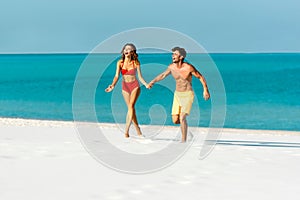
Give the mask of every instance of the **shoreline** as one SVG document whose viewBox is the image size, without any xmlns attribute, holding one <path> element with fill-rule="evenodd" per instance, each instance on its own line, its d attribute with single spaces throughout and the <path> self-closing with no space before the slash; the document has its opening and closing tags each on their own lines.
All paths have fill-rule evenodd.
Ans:
<svg viewBox="0 0 300 200">
<path fill-rule="evenodd" d="M 74 121 L 52 120 L 33 119 L 17 118 L 12 118 L 0 117 L 0 127 L 58 127 L 56 128 L 63 127 L 69 127 L 76 128 L 76 125 Z M 221 130 L 221 134 L 223 132 L 238 133 L 245 133 L 260 134 L 258 133 L 277 135 L 283 135 L 287 134 L 296 135 L 300 135 L 300 131 L 282 130 L 277 130 L 257 129 L 253 129 L 231 128 L 219 128 L 199 127 L 190 127 L 188 128 L 195 129 L 205 130 L 207 131 L 210 129 L 216 129 Z M 103 127 L 116 127 L 116 124 L 112 123 L 104 123 L 82 122 L 77 122 L 89 125 L 87 124 L 99 125 Z M 150 126 L 153 127 L 160 128 L 158 127 L 173 128 L 177 128 L 180 126 L 176 125 L 166 125 L 162 126 L 158 125 L 147 125 L 141 124 L 140 126 L 141 128 Z M 122 126 L 125 124 L 118 124 Z"/>
</svg>

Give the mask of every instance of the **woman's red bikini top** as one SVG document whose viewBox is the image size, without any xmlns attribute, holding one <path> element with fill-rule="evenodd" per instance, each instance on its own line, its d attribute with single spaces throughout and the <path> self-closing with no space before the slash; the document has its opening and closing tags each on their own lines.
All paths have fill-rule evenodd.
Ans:
<svg viewBox="0 0 300 200">
<path fill-rule="evenodd" d="M 136 75 L 136 68 L 128 69 L 130 70 L 124 69 L 122 68 L 124 63 L 122 61 L 121 66 L 121 71 L 122 75 Z M 133 60 L 133 64 L 134 66 L 134 62 Z"/>
</svg>

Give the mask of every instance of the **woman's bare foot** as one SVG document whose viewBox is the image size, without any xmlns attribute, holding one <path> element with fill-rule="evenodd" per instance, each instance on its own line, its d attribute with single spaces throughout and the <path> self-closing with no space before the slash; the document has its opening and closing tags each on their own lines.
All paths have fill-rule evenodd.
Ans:
<svg viewBox="0 0 300 200">
<path fill-rule="evenodd" d="M 129 133 L 125 133 L 125 137 L 128 138 L 129 138 Z"/>
<path fill-rule="evenodd" d="M 137 129 L 137 135 L 141 137 L 142 136 L 143 136 L 141 131 L 139 127 Z"/>
</svg>

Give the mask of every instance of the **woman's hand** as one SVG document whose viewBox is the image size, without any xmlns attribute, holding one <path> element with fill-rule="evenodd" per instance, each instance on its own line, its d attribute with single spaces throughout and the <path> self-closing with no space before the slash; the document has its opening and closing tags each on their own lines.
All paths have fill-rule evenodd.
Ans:
<svg viewBox="0 0 300 200">
<path fill-rule="evenodd" d="M 154 84 L 154 82 L 152 80 L 150 83 L 146 85 L 146 87 L 147 89 L 151 89 Z"/>
<path fill-rule="evenodd" d="M 111 92 L 114 88 L 114 86 L 110 85 L 105 89 L 105 92 Z"/>
</svg>

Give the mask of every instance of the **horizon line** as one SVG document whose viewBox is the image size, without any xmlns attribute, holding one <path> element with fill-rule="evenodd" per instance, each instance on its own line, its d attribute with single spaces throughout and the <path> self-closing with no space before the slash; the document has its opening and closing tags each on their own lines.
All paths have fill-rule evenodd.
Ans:
<svg viewBox="0 0 300 200">
<path fill-rule="evenodd" d="M 300 53 L 300 51 L 255 51 L 251 52 L 245 51 L 213 51 L 209 52 L 201 52 L 201 53 L 208 54 L 239 54 L 237 53 L 244 54 L 258 54 L 277 53 Z M 17 54 L 99 54 L 96 52 L 0 52 L 0 55 Z M 138 52 L 139 54 L 152 53 L 166 54 L 171 52 L 158 52 L 152 51 L 154 52 Z M 109 54 L 117 54 L 120 52 L 107 52 L 108 55 Z M 195 54 L 195 52 L 188 52 L 186 53 L 191 54 Z M 101 54 L 106 54 L 106 53 L 98 53 Z M 199 53 L 200 52 L 196 52 L 197 53 Z"/>
</svg>

